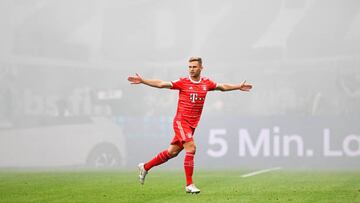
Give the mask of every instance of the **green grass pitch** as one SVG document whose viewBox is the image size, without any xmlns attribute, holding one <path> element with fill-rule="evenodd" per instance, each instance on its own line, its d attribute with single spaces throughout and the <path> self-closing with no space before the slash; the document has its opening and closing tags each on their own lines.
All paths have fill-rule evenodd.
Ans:
<svg viewBox="0 0 360 203">
<path fill-rule="evenodd" d="M 196 195 L 186 194 L 184 190 L 185 177 L 182 171 L 170 171 L 155 169 L 149 173 L 144 186 L 140 185 L 137 180 L 137 171 L 80 171 L 76 170 L 60 171 L 17 171 L 0 170 L 0 202 L 87 202 L 161 202 L 174 203 L 179 202 L 183 203 L 192 202 L 305 202 L 332 202 L 336 203 L 345 202 L 353 203 L 360 202 L 360 171 L 345 171 L 341 172 L 329 171 L 291 171 L 279 170 L 244 178 L 239 177 L 250 171 L 238 170 L 227 171 L 223 170 L 213 171 L 197 170 L 194 178 L 197 186 L 201 189 L 201 193 Z"/>
</svg>

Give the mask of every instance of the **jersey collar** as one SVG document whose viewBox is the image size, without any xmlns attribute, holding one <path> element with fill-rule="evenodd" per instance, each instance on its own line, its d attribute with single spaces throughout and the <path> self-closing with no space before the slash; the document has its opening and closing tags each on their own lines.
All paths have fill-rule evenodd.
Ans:
<svg viewBox="0 0 360 203">
<path fill-rule="evenodd" d="M 200 79 L 201 80 L 197 81 L 192 80 L 190 76 L 188 76 L 189 80 L 194 83 L 200 83 L 202 79 L 202 77 L 200 77 Z"/>
</svg>

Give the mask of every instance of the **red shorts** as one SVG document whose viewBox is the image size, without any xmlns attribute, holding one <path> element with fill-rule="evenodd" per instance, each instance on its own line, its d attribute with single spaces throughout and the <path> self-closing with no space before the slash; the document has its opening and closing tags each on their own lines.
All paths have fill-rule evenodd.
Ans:
<svg viewBox="0 0 360 203">
<path fill-rule="evenodd" d="M 173 130 L 174 128 L 175 135 L 171 143 L 172 145 L 176 145 L 180 147 L 181 148 L 183 148 L 183 144 L 187 142 L 193 141 L 193 137 L 195 130 L 195 128 L 191 127 L 186 121 L 176 120 L 174 120 L 173 125 Z"/>
</svg>

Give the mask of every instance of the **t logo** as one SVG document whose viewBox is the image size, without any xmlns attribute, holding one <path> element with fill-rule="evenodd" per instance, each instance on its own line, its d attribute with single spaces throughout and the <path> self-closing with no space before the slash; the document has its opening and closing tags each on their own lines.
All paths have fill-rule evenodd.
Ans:
<svg viewBox="0 0 360 203">
<path fill-rule="evenodd" d="M 195 103 L 196 99 L 197 101 L 198 95 L 197 93 L 191 93 L 190 95 L 190 99 L 192 103 Z"/>
</svg>

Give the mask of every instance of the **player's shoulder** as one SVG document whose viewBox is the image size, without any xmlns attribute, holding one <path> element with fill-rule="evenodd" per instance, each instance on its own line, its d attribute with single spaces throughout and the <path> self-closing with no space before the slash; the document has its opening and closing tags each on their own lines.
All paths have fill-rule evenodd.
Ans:
<svg viewBox="0 0 360 203">
<path fill-rule="evenodd" d="M 212 80 L 210 78 L 206 77 L 202 77 L 202 81 L 205 82 L 211 82 Z"/>
<path fill-rule="evenodd" d="M 182 82 L 186 80 L 188 78 L 184 77 L 179 77 L 181 78 L 171 81 L 174 82 Z"/>
<path fill-rule="evenodd" d="M 181 77 L 180 76 L 179 81 L 184 82 L 188 82 L 191 80 L 187 77 Z"/>
</svg>

